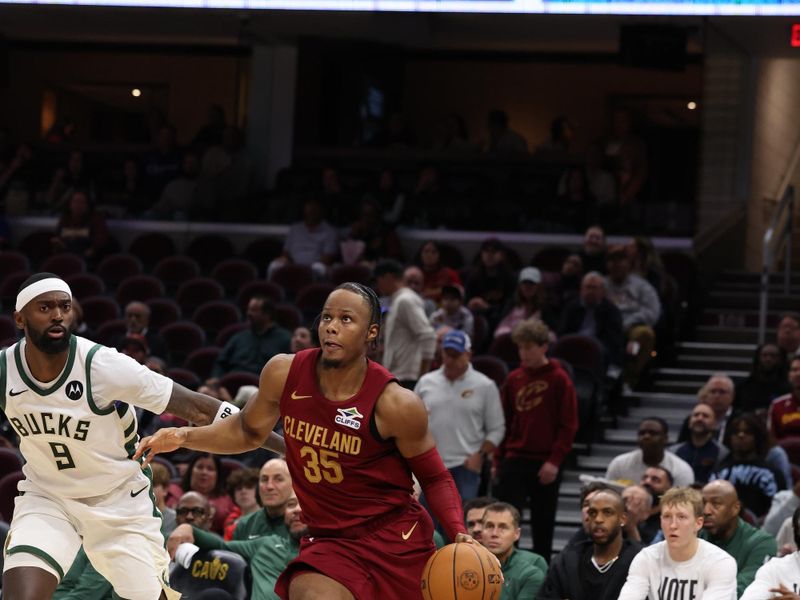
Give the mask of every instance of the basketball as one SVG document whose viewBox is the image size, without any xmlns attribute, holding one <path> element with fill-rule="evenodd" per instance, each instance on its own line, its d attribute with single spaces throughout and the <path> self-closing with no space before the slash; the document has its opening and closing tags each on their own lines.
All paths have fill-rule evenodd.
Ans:
<svg viewBox="0 0 800 600">
<path fill-rule="evenodd" d="M 441 548 L 430 557 L 423 571 L 421 587 L 424 600 L 499 600 L 502 590 L 502 578 L 499 565 L 490 551 L 477 543 L 453 543 Z"/>
</svg>

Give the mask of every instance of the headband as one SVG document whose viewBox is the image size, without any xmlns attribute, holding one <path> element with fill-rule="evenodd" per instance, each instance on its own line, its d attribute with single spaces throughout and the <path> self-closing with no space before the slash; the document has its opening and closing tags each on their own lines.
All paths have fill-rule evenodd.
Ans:
<svg viewBox="0 0 800 600">
<path fill-rule="evenodd" d="M 50 278 L 42 279 L 31 284 L 21 290 L 18 294 L 16 300 L 15 310 L 20 311 L 32 300 L 43 293 L 59 291 L 67 293 L 72 298 L 71 289 L 65 281 L 59 278 L 52 277 Z"/>
</svg>

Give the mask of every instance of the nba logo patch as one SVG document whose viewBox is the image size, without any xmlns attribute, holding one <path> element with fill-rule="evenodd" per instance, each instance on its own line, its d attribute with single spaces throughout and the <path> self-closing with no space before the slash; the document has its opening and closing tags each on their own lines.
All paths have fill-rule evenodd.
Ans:
<svg viewBox="0 0 800 600">
<path fill-rule="evenodd" d="M 335 418 L 335 423 L 357 430 L 361 428 L 361 423 L 358 419 L 364 418 L 355 406 L 350 408 L 337 409 L 338 414 Z"/>
</svg>

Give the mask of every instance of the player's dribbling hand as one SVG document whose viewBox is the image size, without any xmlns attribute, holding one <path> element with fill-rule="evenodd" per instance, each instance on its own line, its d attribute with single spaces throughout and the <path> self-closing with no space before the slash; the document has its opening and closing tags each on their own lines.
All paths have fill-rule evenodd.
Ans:
<svg viewBox="0 0 800 600">
<path fill-rule="evenodd" d="M 142 468 L 148 466 L 155 455 L 159 453 L 171 452 L 183 446 L 186 438 L 186 432 L 184 428 L 164 428 L 159 430 L 152 435 L 142 439 L 133 457 L 134 461 L 144 457 Z"/>
<path fill-rule="evenodd" d="M 473 537 L 465 533 L 458 533 L 454 539 L 454 543 L 463 543 L 474 544 L 481 545 Z M 493 554 L 491 554 L 492 557 L 496 562 L 498 569 L 503 581 L 505 581 L 502 572 L 502 566 L 498 558 Z"/>
</svg>

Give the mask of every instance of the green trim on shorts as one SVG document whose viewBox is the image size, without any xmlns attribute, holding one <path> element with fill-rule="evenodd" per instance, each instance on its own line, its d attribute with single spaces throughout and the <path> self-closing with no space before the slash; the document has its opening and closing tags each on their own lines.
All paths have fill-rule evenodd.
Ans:
<svg viewBox="0 0 800 600">
<path fill-rule="evenodd" d="M 69 342 L 69 350 L 66 365 L 60 377 L 54 384 L 47 388 L 41 388 L 33 381 L 28 376 L 23 366 L 21 354 L 21 344 L 17 343 L 14 351 L 16 366 L 20 376 L 24 383 L 28 385 L 35 394 L 42 396 L 47 396 L 60 389 L 72 372 L 74 360 L 76 354 L 77 338 L 71 334 Z M 88 373 L 87 375 L 87 383 L 88 381 Z"/>
<path fill-rule="evenodd" d="M 107 407 L 104 409 L 100 409 L 95 403 L 93 397 L 91 383 L 91 362 L 96 352 L 103 347 L 101 344 L 96 344 L 91 348 L 87 354 L 85 363 L 86 383 L 86 395 L 89 406 L 93 413 L 100 415 L 107 415 L 115 411 L 115 407 L 113 402 Z"/>
<path fill-rule="evenodd" d="M 6 349 L 3 349 L 0 353 L 0 409 L 5 413 L 6 403 L 6 389 L 7 379 L 6 356 Z"/>
<path fill-rule="evenodd" d="M 41 559 L 56 571 L 59 575 L 59 580 L 64 579 L 64 571 L 54 558 L 42 550 L 33 546 L 23 545 L 19 545 L 7 550 L 7 555 L 13 555 L 19 553 L 29 553 Z"/>
</svg>

